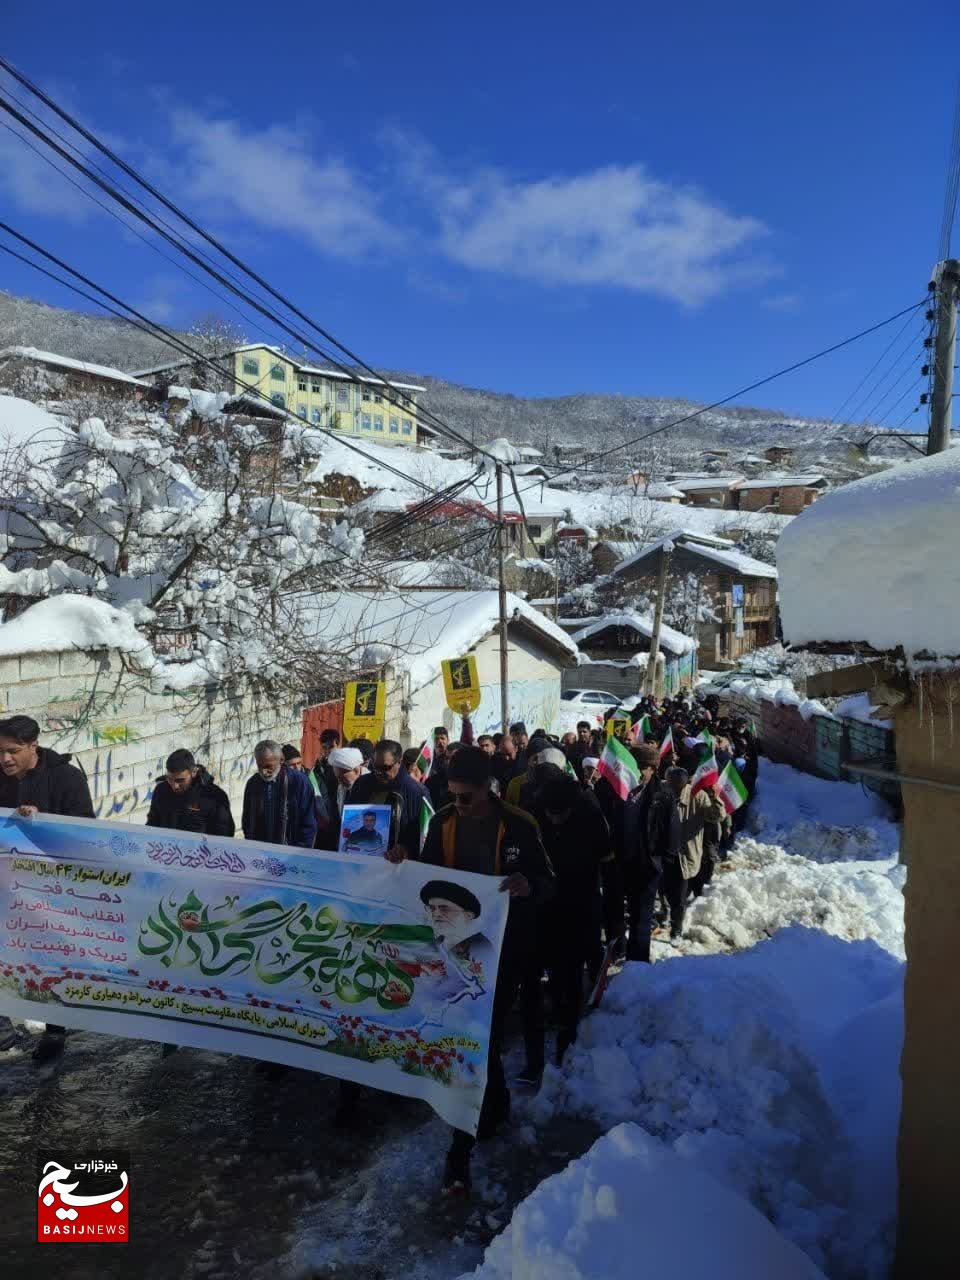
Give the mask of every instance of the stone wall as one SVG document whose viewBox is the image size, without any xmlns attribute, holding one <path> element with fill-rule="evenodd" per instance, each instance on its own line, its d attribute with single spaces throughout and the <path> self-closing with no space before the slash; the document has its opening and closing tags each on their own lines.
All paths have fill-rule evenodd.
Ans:
<svg viewBox="0 0 960 1280">
<path fill-rule="evenodd" d="M 87 775 L 97 817 L 141 822 L 146 818 L 155 779 L 163 773 L 166 756 L 178 746 L 190 749 L 230 796 L 238 821 L 243 786 L 253 767 L 252 747 L 265 736 L 300 743 L 301 719 L 300 707 L 257 705 L 252 698 L 230 698 L 215 685 L 182 693 L 155 691 L 145 679 L 124 671 L 120 653 L 103 650 L 92 652 L 39 653 L 0 657 L 0 715 L 26 714 L 40 723 L 40 743 L 71 754 Z"/>
</svg>

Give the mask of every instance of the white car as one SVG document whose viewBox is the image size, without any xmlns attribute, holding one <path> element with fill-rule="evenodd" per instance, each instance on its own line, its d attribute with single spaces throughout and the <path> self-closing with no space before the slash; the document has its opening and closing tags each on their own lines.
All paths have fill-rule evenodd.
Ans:
<svg viewBox="0 0 960 1280">
<path fill-rule="evenodd" d="M 578 721 L 588 720 L 592 725 L 602 726 L 606 709 L 620 705 L 621 699 L 608 691 L 592 689 L 571 689 L 562 692 L 559 711 L 560 717 L 560 733 L 575 731 Z"/>
</svg>

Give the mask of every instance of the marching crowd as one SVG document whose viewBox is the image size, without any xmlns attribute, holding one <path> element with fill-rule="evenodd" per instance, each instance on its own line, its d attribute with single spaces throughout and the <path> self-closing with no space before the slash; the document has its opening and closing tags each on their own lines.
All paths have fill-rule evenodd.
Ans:
<svg viewBox="0 0 960 1280">
<path fill-rule="evenodd" d="M 337 729 L 323 730 L 316 760 L 306 765 L 298 748 L 265 739 L 254 747 L 256 770 L 245 785 L 240 824 L 244 838 L 319 851 L 338 849 L 344 805 L 387 805 L 392 819 L 387 860 L 418 859 L 428 864 L 498 877 L 510 905 L 494 997 L 486 1087 L 477 1138 L 490 1137 L 509 1116 L 510 1096 L 501 1056 L 507 1016 L 519 1006 L 527 1065 L 516 1083 L 536 1088 L 545 1065 L 544 976 L 556 1031 L 554 1059 L 558 1065 L 576 1035 L 587 992 L 598 989 L 612 960 L 650 961 L 653 936 L 680 937 L 689 900 L 703 893 L 745 819 L 746 803 L 729 814 L 713 772 L 705 786 L 698 781 L 708 751 L 718 770 L 732 767 L 748 803 L 757 787 L 758 746 L 746 720 L 723 717 L 716 699 L 701 702 L 682 695 L 670 700 L 643 698 L 628 713 L 612 708 L 603 731 L 586 721 L 560 738 L 513 723 L 509 733 L 475 736 L 468 717 L 456 742 L 442 726 L 423 747 L 405 750 L 394 740 L 342 742 Z M 39 725 L 20 714 L 0 721 L 0 805 L 27 817 L 42 813 L 94 818 L 94 809 L 85 776 L 67 757 L 39 744 Z M 235 824 L 228 797 L 189 750 L 172 752 L 153 791 L 146 824 L 218 836 L 234 836 Z M 445 1193 L 466 1193 L 474 1136 L 455 1129 L 442 1180 Z M 49 1023 L 33 1054 L 41 1062 L 63 1051 L 65 1029 Z M 349 1124 L 356 1113 L 358 1089 L 344 1085 L 338 1117 Z M 426 901 L 440 942 L 444 911 L 459 905 Z M 10 1046 L 10 1032 L 0 1024 L 0 1049 Z M 424 805 L 433 815 L 422 837 Z M 627 767 L 611 768 L 617 753 Z"/>
</svg>

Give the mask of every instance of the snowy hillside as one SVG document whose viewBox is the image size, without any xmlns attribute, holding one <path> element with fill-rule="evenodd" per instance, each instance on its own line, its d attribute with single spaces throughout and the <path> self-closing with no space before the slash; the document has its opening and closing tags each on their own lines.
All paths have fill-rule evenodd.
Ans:
<svg viewBox="0 0 960 1280">
<path fill-rule="evenodd" d="M 420 371 L 389 370 L 389 375 L 426 386 L 425 405 L 464 435 L 481 443 L 500 436 L 532 443 L 549 455 L 555 445 L 582 445 L 585 439 L 600 438 L 612 445 L 689 414 L 699 407 L 695 402 L 671 397 L 588 394 L 533 399 L 459 385 Z M 169 347 L 137 330 L 109 318 L 56 308 L 0 291 L 0 346 L 29 345 L 130 370 L 171 359 Z M 691 445 L 741 447 L 764 444 L 802 445 L 813 459 L 833 442 L 851 438 L 862 429 L 787 414 L 782 410 L 732 406 L 706 414 L 684 427 L 681 441 L 667 434 L 656 441 L 655 460 L 663 465 L 682 465 Z"/>
</svg>

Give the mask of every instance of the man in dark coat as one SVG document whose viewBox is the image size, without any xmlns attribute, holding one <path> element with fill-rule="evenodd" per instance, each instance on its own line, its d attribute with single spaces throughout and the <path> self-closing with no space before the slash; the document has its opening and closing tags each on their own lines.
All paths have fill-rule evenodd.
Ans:
<svg viewBox="0 0 960 1280">
<path fill-rule="evenodd" d="M 510 908 L 501 951 L 492 1012 L 486 1085 L 477 1134 L 479 1140 L 493 1136 L 499 1124 L 509 1116 L 510 1097 L 500 1056 L 505 1024 L 531 953 L 536 951 L 537 915 L 553 893 L 553 874 L 534 819 L 502 801 L 490 791 L 491 758 L 477 747 L 463 747 L 450 761 L 448 778 L 452 802 L 432 818 L 421 859 L 432 865 L 498 877 L 500 891 L 510 894 Z M 469 1159 L 475 1140 L 466 1131 L 455 1130 L 444 1170 L 443 1191 L 448 1194 L 467 1193 L 470 1183 Z M 402 860 L 394 850 L 386 856 L 393 861 Z"/>
<path fill-rule="evenodd" d="M 317 824 L 316 847 L 331 850 L 336 849 L 338 843 L 340 816 L 337 800 L 339 781 L 330 761 L 330 754 L 340 746 L 340 734 L 336 729 L 326 728 L 320 735 L 319 753 L 307 776 L 314 793 Z"/>
<path fill-rule="evenodd" d="M 402 849 L 404 857 L 417 858 L 420 845 L 420 820 L 423 801 L 427 796 L 426 789 L 406 772 L 402 765 L 403 750 L 400 744 L 391 740 L 382 740 L 375 745 L 371 772 L 358 778 L 351 788 L 347 801 L 351 805 L 388 804 L 391 810 L 390 849 Z"/>
<path fill-rule="evenodd" d="M 613 860 L 608 825 L 592 792 L 584 792 L 575 777 L 561 776 L 543 786 L 535 801 L 534 814 L 539 824 L 544 847 L 556 877 L 556 893 L 543 914 L 541 953 L 549 975 L 554 1014 L 558 1026 L 555 1061 L 559 1067 L 566 1049 L 575 1041 L 583 1002 L 583 975 L 585 963 L 598 969 L 601 915 L 601 875 Z"/>
<path fill-rule="evenodd" d="M 177 749 L 167 758 L 165 776 L 156 780 L 146 822 L 148 826 L 167 828 L 224 837 L 234 837 L 235 825 L 227 794 L 215 784 L 211 775 L 201 766 L 197 764 L 192 753 L 185 749 Z"/>
<path fill-rule="evenodd" d="M 679 853 L 680 831 L 676 799 L 672 789 L 657 777 L 659 750 L 654 744 L 647 744 L 633 749 L 632 754 L 640 769 L 641 783 L 628 797 L 623 809 L 623 864 L 630 919 L 630 935 L 625 958 L 649 963 L 655 901 L 663 870 L 664 859 Z"/>
<path fill-rule="evenodd" d="M 14 809 L 20 817 L 29 818 L 44 814 L 94 819 L 95 815 L 86 778 L 80 769 L 70 764 L 71 756 L 38 746 L 39 726 L 31 717 L 17 715 L 0 721 L 0 807 Z M 64 1051 L 65 1027 L 48 1023 L 33 1053 L 34 1061 L 43 1062 L 59 1056 Z"/>
<path fill-rule="evenodd" d="M 313 790 L 304 772 L 288 768 L 283 762 L 281 744 L 271 740 L 263 740 L 253 749 L 258 772 L 248 780 L 243 793 L 242 828 L 245 839 L 312 849 L 316 839 L 316 817 Z"/>
</svg>

